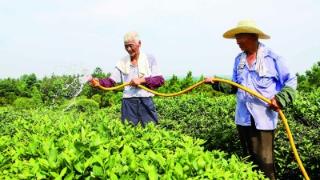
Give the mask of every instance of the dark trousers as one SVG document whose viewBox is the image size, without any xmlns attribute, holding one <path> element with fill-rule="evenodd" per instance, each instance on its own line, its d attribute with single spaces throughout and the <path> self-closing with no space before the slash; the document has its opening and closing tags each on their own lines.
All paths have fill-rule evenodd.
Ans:
<svg viewBox="0 0 320 180">
<path fill-rule="evenodd" d="M 237 129 L 239 134 L 240 140 L 244 155 L 246 156 L 250 155 L 250 160 L 256 165 L 257 165 L 260 170 L 263 171 L 266 176 L 271 179 L 276 179 L 275 177 L 274 154 L 274 130 L 260 130 L 256 129 L 256 128 L 253 117 L 251 117 L 251 126 L 243 126 L 237 125 Z"/>
<path fill-rule="evenodd" d="M 144 126 L 149 122 L 153 122 L 157 124 L 158 122 L 158 118 L 155 106 L 151 97 L 135 97 L 131 98 L 123 98 L 122 100 L 121 115 L 121 119 L 123 122 L 127 120 L 135 125 L 137 125 L 140 121 L 143 127 Z"/>
</svg>

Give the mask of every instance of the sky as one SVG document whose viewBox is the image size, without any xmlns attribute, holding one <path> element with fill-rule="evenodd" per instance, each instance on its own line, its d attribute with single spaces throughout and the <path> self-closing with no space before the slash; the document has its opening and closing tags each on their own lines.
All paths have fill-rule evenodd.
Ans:
<svg viewBox="0 0 320 180">
<path fill-rule="evenodd" d="M 154 55 L 161 71 L 166 78 L 172 75 L 185 76 L 189 70 L 196 76 L 231 75 L 235 56 L 241 52 L 235 41 L 223 38 L 222 33 L 236 26 L 239 20 L 246 19 L 254 20 L 265 33 L 271 36 L 270 40 L 260 40 L 285 59 L 285 63 L 293 73 L 303 73 L 320 59 L 320 0 L 240 0 L 100 0 L 0 0 L 0 78 L 17 78 L 24 74 L 34 73 L 40 78 L 46 76 L 66 74 L 82 74 L 91 73 L 96 67 L 100 67 L 105 72 L 112 72 L 117 61 L 127 54 L 123 45 L 123 35 L 129 31 L 137 31 L 142 41 L 142 51 Z"/>
</svg>

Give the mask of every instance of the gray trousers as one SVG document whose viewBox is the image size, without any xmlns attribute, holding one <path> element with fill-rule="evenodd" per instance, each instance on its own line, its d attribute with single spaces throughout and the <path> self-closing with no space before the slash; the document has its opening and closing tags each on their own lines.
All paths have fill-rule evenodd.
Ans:
<svg viewBox="0 0 320 180">
<path fill-rule="evenodd" d="M 123 122 L 127 120 L 135 125 L 137 125 L 140 121 L 143 127 L 144 126 L 149 122 L 153 122 L 157 124 L 158 122 L 158 118 L 155 106 L 151 97 L 135 97 L 131 98 L 123 98 L 122 100 L 121 115 L 121 119 Z"/>
<path fill-rule="evenodd" d="M 274 153 L 274 130 L 260 130 L 256 129 L 253 117 L 251 117 L 251 126 L 243 126 L 237 125 L 237 129 L 239 134 L 240 140 L 244 155 L 246 156 L 250 155 L 250 160 L 256 165 L 257 165 L 260 170 L 263 171 L 266 176 L 271 179 L 276 179 L 275 176 Z"/>
</svg>

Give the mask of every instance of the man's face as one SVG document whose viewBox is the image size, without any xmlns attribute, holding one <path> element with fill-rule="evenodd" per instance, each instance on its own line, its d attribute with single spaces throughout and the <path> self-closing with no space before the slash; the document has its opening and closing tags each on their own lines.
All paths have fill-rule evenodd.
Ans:
<svg viewBox="0 0 320 180">
<path fill-rule="evenodd" d="M 128 53 L 131 57 L 137 54 L 138 52 L 139 54 L 141 44 L 140 40 L 139 42 L 133 41 L 127 41 L 129 42 L 125 42 L 125 48 Z"/>
<path fill-rule="evenodd" d="M 237 43 L 242 51 L 246 51 L 250 49 L 251 48 L 256 45 L 257 40 L 257 36 L 255 34 L 245 33 L 240 33 L 242 34 L 237 34 L 235 35 Z"/>
</svg>

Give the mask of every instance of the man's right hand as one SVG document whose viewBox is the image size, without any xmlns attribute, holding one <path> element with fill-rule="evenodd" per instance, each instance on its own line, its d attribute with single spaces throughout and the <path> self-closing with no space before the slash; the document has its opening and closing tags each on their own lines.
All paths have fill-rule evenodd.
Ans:
<svg viewBox="0 0 320 180">
<path fill-rule="evenodd" d="M 100 86 L 99 79 L 97 78 L 92 78 L 89 82 L 89 83 L 92 87 L 96 87 Z"/>
<path fill-rule="evenodd" d="M 274 96 L 270 101 L 271 102 L 269 106 L 270 106 L 270 109 L 271 107 L 274 111 L 279 112 L 279 111 L 281 108 L 280 104 L 278 102 Z"/>
<path fill-rule="evenodd" d="M 205 77 L 204 82 L 207 84 L 214 84 L 215 82 L 213 77 Z"/>
</svg>

